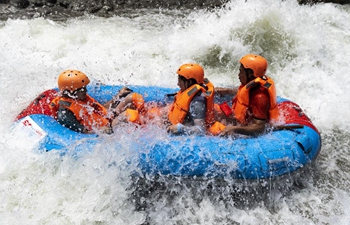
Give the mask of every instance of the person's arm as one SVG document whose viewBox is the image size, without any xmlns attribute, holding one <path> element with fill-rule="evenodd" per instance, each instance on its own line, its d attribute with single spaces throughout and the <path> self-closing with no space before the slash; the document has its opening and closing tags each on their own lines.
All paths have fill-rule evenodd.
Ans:
<svg viewBox="0 0 350 225">
<path fill-rule="evenodd" d="M 264 93 L 262 93 L 255 95 L 252 99 L 251 109 L 252 117 L 250 123 L 246 126 L 228 126 L 222 131 L 221 135 L 227 135 L 235 133 L 246 135 L 257 135 L 261 134 L 265 131 L 265 127 L 268 120 L 269 103 L 269 99 L 268 94 Z"/>
<path fill-rule="evenodd" d="M 107 109 L 113 109 L 117 108 L 120 103 L 122 102 L 123 98 L 124 98 L 129 95 L 129 94 L 133 92 L 132 90 L 126 87 L 124 87 L 112 98 L 113 99 L 109 101 L 103 106 Z"/>
<path fill-rule="evenodd" d="M 258 135 L 264 132 L 265 130 L 266 120 L 252 119 L 252 123 L 246 126 L 232 126 L 230 125 L 225 127 L 225 129 L 219 134 L 224 136 L 228 135 L 231 135 L 235 133 L 240 134 L 253 136 L 254 135 Z"/>
<path fill-rule="evenodd" d="M 133 94 L 132 90 L 126 87 L 123 87 L 115 97 L 110 101 L 105 104 L 105 106 L 109 112 L 110 113 L 113 115 L 112 127 L 119 123 L 120 121 L 117 117 L 121 114 L 128 108 L 132 107 L 133 105 Z"/>
<path fill-rule="evenodd" d="M 204 135 L 205 133 L 205 120 L 203 119 L 195 119 L 194 121 L 194 125 L 192 126 L 187 126 L 180 123 L 176 124 L 177 125 L 172 125 L 167 128 L 167 131 L 172 133 L 173 134 L 178 134 L 197 135 Z"/>
<path fill-rule="evenodd" d="M 237 94 L 238 88 L 227 88 L 219 87 L 215 87 L 215 93 L 219 95 L 230 95 L 235 96 Z"/>
<path fill-rule="evenodd" d="M 81 124 L 79 122 L 75 116 L 74 113 L 67 109 L 60 108 L 58 111 L 57 116 L 57 121 L 62 125 L 74 131 L 84 133 L 89 133 L 89 131 Z"/>
</svg>

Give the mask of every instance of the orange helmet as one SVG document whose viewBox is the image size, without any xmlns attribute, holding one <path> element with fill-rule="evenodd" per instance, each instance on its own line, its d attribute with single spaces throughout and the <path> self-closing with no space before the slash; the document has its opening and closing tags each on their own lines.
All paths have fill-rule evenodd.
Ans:
<svg viewBox="0 0 350 225">
<path fill-rule="evenodd" d="M 190 79 L 192 78 L 196 80 L 198 84 L 203 84 L 204 82 L 204 71 L 202 67 L 198 64 L 182 64 L 177 71 L 177 74 L 186 78 L 186 79 Z"/>
<path fill-rule="evenodd" d="M 265 75 L 267 68 L 268 64 L 266 59 L 263 57 L 258 55 L 252 54 L 247 54 L 240 59 L 240 63 L 242 64 L 245 69 L 249 69 L 253 70 L 254 76 L 257 77 L 261 77 Z"/>
<path fill-rule="evenodd" d="M 58 86 L 61 91 L 65 90 L 74 91 L 80 88 L 87 86 L 90 82 L 89 78 L 82 72 L 77 70 L 65 70 L 59 75 L 58 80 Z"/>
</svg>

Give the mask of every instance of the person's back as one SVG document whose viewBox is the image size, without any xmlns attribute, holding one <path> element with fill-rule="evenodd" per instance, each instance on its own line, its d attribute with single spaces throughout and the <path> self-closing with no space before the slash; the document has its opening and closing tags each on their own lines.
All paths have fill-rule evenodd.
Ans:
<svg viewBox="0 0 350 225">
<path fill-rule="evenodd" d="M 64 126 L 68 128 L 77 132 L 88 133 L 93 130 L 102 128 L 109 125 L 109 121 L 106 108 L 102 105 L 86 94 L 85 100 L 75 99 L 70 97 L 63 93 L 58 99 L 53 101 L 53 104 L 57 104 L 58 108 L 57 113 L 57 121 Z M 81 92 L 81 90 L 78 91 Z"/>
<path fill-rule="evenodd" d="M 194 96 L 190 104 L 189 111 L 184 119 L 183 124 L 186 126 L 193 126 L 195 125 L 194 120 L 197 119 L 205 119 L 206 115 L 206 101 L 205 97 L 200 93 L 202 92 L 198 92 L 196 96 Z"/>
<path fill-rule="evenodd" d="M 253 119 L 256 119 L 269 121 L 269 117 L 270 99 L 269 95 L 266 89 L 265 89 L 260 86 L 256 86 L 256 87 L 250 90 L 249 97 L 249 104 L 246 118 L 247 124 L 251 123 Z"/>
</svg>

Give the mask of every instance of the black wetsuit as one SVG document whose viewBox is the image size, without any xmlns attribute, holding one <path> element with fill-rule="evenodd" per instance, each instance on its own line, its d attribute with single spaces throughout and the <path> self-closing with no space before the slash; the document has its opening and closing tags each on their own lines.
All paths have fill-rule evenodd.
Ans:
<svg viewBox="0 0 350 225">
<path fill-rule="evenodd" d="M 79 122 L 75 116 L 74 113 L 67 109 L 63 107 L 59 106 L 59 108 L 57 114 L 57 121 L 62 125 L 74 131 L 79 132 L 83 132 L 86 130 L 84 126 L 81 124 Z"/>
</svg>

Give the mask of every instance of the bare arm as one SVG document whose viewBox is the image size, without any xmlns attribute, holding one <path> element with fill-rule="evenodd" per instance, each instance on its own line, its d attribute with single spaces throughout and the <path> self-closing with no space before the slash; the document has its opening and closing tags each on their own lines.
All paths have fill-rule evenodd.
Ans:
<svg viewBox="0 0 350 225">
<path fill-rule="evenodd" d="M 123 87 L 113 98 L 113 99 L 109 101 L 104 105 L 106 109 L 114 109 L 118 106 L 122 99 L 131 93 L 132 93 L 132 90 L 126 87 Z"/>
<path fill-rule="evenodd" d="M 126 87 L 123 87 L 113 99 L 108 102 L 104 105 L 110 113 L 114 114 L 113 118 L 117 117 L 117 116 L 123 112 L 128 108 L 132 107 L 133 100 L 132 91 L 132 90 Z"/>
<path fill-rule="evenodd" d="M 262 134 L 265 130 L 266 121 L 264 120 L 253 119 L 252 123 L 247 126 L 228 126 L 222 131 L 220 135 L 226 136 L 229 135 L 236 133 L 238 134 L 249 135 L 257 135 Z"/>
<path fill-rule="evenodd" d="M 182 124 L 180 124 L 172 125 L 167 128 L 167 132 L 171 132 L 173 134 L 179 134 L 198 135 L 204 135 L 205 133 L 205 120 L 203 119 L 195 119 L 194 122 L 194 126 L 186 126 Z"/>
<path fill-rule="evenodd" d="M 238 92 L 238 88 L 230 88 L 216 87 L 215 89 L 215 93 L 221 95 L 231 95 L 235 96 L 237 93 Z"/>
</svg>

